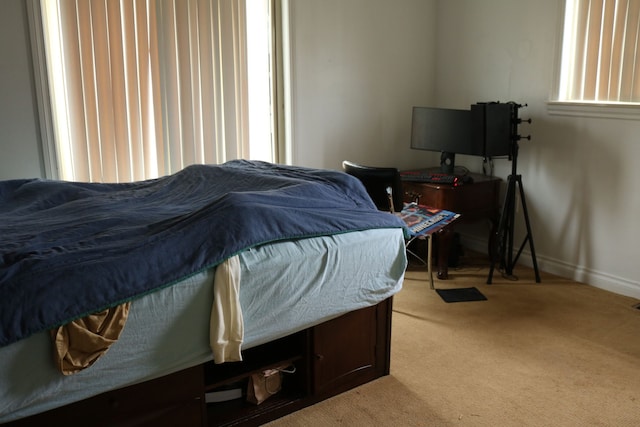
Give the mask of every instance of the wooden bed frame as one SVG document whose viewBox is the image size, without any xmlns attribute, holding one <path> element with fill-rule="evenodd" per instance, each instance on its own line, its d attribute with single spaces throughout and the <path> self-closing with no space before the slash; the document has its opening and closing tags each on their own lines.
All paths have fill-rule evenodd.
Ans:
<svg viewBox="0 0 640 427">
<path fill-rule="evenodd" d="M 392 297 L 374 306 L 358 310 L 278 340 L 244 351 L 243 361 L 216 365 L 211 362 L 193 367 L 170 375 L 103 394 L 59 408 L 6 424 L 11 427 L 51 425 L 80 426 L 213 426 L 260 425 L 385 375 L 389 374 Z M 285 364 L 293 364 L 296 368 L 295 373 L 283 375 L 282 390 L 259 405 L 250 404 L 243 398 L 220 403 L 205 403 L 205 394 L 230 384 L 246 381 L 251 374 Z"/>
</svg>

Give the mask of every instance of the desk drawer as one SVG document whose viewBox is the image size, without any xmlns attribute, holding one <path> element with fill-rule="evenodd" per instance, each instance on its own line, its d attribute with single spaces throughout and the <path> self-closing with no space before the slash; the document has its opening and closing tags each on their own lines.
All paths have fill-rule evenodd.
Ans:
<svg viewBox="0 0 640 427">
<path fill-rule="evenodd" d="M 406 201 L 410 201 L 416 195 L 420 196 L 419 203 L 425 205 L 441 209 L 449 210 L 461 214 L 460 220 L 466 222 L 486 218 L 497 218 L 499 214 L 499 180 L 495 179 L 454 187 L 449 185 L 409 182 L 403 182 L 403 190 Z"/>
</svg>

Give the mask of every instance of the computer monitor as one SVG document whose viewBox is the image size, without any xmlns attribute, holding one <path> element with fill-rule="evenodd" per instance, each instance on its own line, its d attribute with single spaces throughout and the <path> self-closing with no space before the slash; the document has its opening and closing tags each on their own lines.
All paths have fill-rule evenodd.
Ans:
<svg viewBox="0 0 640 427">
<path fill-rule="evenodd" d="M 413 107 L 412 118 L 411 147 L 413 149 L 441 152 L 441 168 L 444 173 L 453 173 L 455 165 L 455 154 L 461 154 L 481 156 L 485 153 L 482 141 L 472 136 L 472 118 L 470 110 L 451 109 L 428 107 Z"/>
</svg>

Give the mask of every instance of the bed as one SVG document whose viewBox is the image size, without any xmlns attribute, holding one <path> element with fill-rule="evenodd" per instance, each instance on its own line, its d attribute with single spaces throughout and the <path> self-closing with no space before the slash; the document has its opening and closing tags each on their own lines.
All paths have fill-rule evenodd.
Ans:
<svg viewBox="0 0 640 427">
<path fill-rule="evenodd" d="M 393 215 L 377 211 L 358 180 L 339 172 L 239 160 L 215 166 L 191 166 L 173 176 L 130 184 L 90 184 L 35 180 L 0 182 L 0 226 L 2 263 L 0 267 L 0 423 L 15 425 L 64 422 L 69 425 L 86 423 L 88 414 L 100 414 L 91 424 L 118 425 L 227 425 L 260 423 L 388 373 L 391 297 L 400 290 L 406 265 L 403 223 Z M 121 331 L 106 350 L 88 364 L 63 376 L 59 361 L 53 363 L 54 331 L 99 312 L 127 306 Z M 298 373 L 283 383 L 283 397 L 256 408 L 242 401 L 233 407 L 207 403 L 207 391 L 248 378 L 250 374 L 285 362 L 296 366 Z M 344 352 L 345 342 L 362 344 L 349 355 Z"/>
</svg>

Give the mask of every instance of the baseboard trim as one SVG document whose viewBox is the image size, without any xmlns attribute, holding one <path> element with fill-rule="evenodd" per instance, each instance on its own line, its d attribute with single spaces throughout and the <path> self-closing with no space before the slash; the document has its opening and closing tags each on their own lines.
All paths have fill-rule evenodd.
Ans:
<svg viewBox="0 0 640 427">
<path fill-rule="evenodd" d="M 574 264 L 538 255 L 536 256 L 539 270 L 545 272 L 573 280 L 611 292 L 618 294 L 640 299 L 640 282 L 613 275 Z M 478 237 L 461 233 L 462 240 L 467 248 L 480 253 L 487 253 L 487 240 L 478 238 Z M 533 267 L 531 252 L 523 250 L 517 262 L 529 267 Z"/>
</svg>

